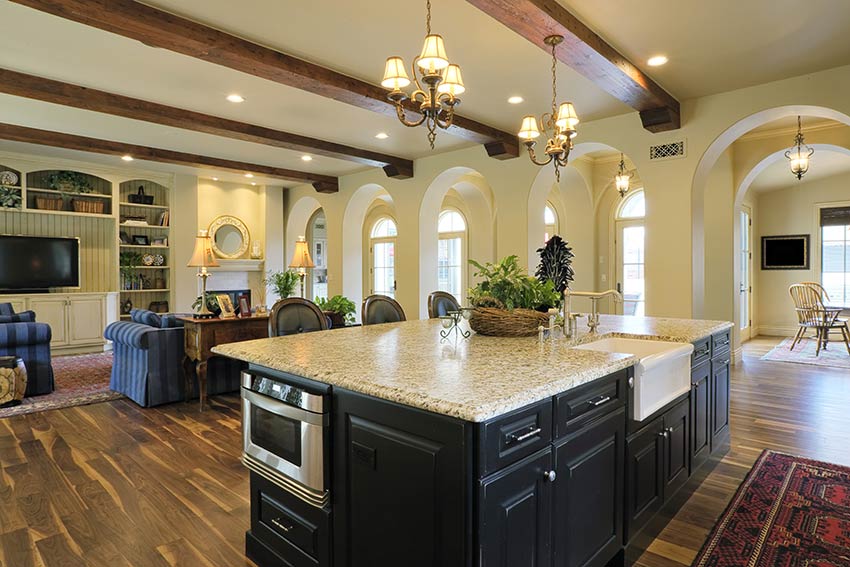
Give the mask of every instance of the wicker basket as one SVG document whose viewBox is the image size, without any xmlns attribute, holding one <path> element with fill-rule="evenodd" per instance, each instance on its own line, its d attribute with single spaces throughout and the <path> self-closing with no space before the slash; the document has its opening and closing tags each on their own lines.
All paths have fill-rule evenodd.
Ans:
<svg viewBox="0 0 850 567">
<path fill-rule="evenodd" d="M 36 197 L 36 203 L 37 209 L 44 210 L 51 210 L 58 211 L 63 209 L 63 199 L 60 197 Z"/>
<path fill-rule="evenodd" d="M 103 200 L 87 199 L 73 199 L 72 201 L 73 211 L 81 213 L 86 213 L 103 214 L 105 209 L 105 204 Z"/>
<path fill-rule="evenodd" d="M 526 309 L 519 309 L 509 310 L 491 307 L 474 307 L 469 324 L 479 334 L 491 336 L 521 337 L 537 335 L 539 325 L 548 325 L 548 314 Z"/>
</svg>

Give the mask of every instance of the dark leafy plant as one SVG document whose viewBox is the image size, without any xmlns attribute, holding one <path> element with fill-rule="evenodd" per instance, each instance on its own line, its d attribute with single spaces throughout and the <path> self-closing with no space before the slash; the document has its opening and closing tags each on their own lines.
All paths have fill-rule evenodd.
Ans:
<svg viewBox="0 0 850 567">
<path fill-rule="evenodd" d="M 282 299 L 291 296 L 300 280 L 299 276 L 295 271 L 287 270 L 288 271 L 269 272 L 264 280 L 264 284 L 271 289 Z"/>
<path fill-rule="evenodd" d="M 48 176 L 47 181 L 50 189 L 61 191 L 64 193 L 91 193 L 93 188 L 87 175 L 79 172 L 69 171 L 56 171 Z"/>
<path fill-rule="evenodd" d="M 487 263 L 483 265 L 471 259 L 469 263 L 479 270 L 474 275 L 483 279 L 477 285 L 469 290 L 469 298 L 472 305 L 478 307 L 503 307 L 509 310 L 520 308 L 539 310 L 544 310 L 557 306 L 559 299 L 559 295 L 556 291 L 551 281 L 542 282 L 535 278 L 528 276 L 525 270 L 519 266 L 518 257 L 514 255 L 507 257 L 496 263 Z"/>
<path fill-rule="evenodd" d="M 22 199 L 20 189 L 13 187 L 0 186 L 0 207 L 7 208 L 21 208 Z"/>
<path fill-rule="evenodd" d="M 540 262 L 535 274 L 540 282 L 552 281 L 556 291 L 561 295 L 574 279 L 574 271 L 571 265 L 574 255 L 571 248 L 560 236 L 555 235 L 550 238 L 543 248 L 536 250 L 540 257 Z"/>
<path fill-rule="evenodd" d="M 222 311 L 219 305 L 215 294 L 207 291 L 206 297 L 206 301 L 207 309 L 214 314 L 218 314 Z M 191 307 L 194 311 L 200 311 L 201 303 L 201 298 L 199 295 L 193 303 Z"/>
<path fill-rule="evenodd" d="M 343 317 L 346 322 L 350 323 L 354 322 L 356 309 L 356 305 L 346 297 L 341 295 L 336 295 L 328 299 L 316 297 L 315 302 L 319 308 L 323 311 L 335 313 Z"/>
</svg>

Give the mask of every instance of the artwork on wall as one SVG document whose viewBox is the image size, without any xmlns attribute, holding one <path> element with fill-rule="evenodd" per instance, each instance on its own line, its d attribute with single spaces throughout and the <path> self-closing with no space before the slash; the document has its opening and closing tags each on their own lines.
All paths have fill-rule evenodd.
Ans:
<svg viewBox="0 0 850 567">
<path fill-rule="evenodd" d="M 810 234 L 802 235 L 762 236 L 761 270 L 810 270 Z"/>
<path fill-rule="evenodd" d="M 221 318 L 231 318 L 235 317 L 235 310 L 233 304 L 229 295 L 225 294 L 219 294 L 215 297 L 221 309 Z"/>
</svg>

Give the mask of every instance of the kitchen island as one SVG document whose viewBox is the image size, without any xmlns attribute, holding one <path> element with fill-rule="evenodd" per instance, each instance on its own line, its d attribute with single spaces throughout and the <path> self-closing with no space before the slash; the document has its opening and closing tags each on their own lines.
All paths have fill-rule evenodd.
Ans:
<svg viewBox="0 0 850 567">
<path fill-rule="evenodd" d="M 438 321 L 415 321 L 257 340 L 217 346 L 215 352 L 250 364 L 242 386 L 279 380 L 328 399 L 327 433 L 322 462 L 325 499 L 304 499 L 290 483 L 246 457 L 252 472 L 252 524 L 245 543 L 248 553 L 259 565 L 412 566 L 556 566 L 623 564 L 629 544 L 713 454 L 722 451 L 728 428 L 729 322 L 603 316 L 597 334 L 580 333 L 575 339 L 538 342 L 537 338 L 500 338 L 477 336 L 440 341 Z M 692 388 L 644 420 L 634 421 L 629 406 L 631 382 L 638 359 L 630 354 L 577 349 L 572 347 L 612 336 L 694 344 L 691 365 Z"/>
</svg>

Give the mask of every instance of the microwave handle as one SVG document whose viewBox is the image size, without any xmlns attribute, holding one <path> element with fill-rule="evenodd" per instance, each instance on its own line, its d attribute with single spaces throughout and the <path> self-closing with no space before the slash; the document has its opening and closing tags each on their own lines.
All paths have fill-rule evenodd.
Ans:
<svg viewBox="0 0 850 567">
<path fill-rule="evenodd" d="M 328 425 L 327 415 L 313 413 L 290 405 L 269 397 L 262 395 L 247 389 L 243 388 L 242 393 L 243 398 L 253 405 L 270 412 L 279 415 L 295 420 L 318 426 Z"/>
</svg>

